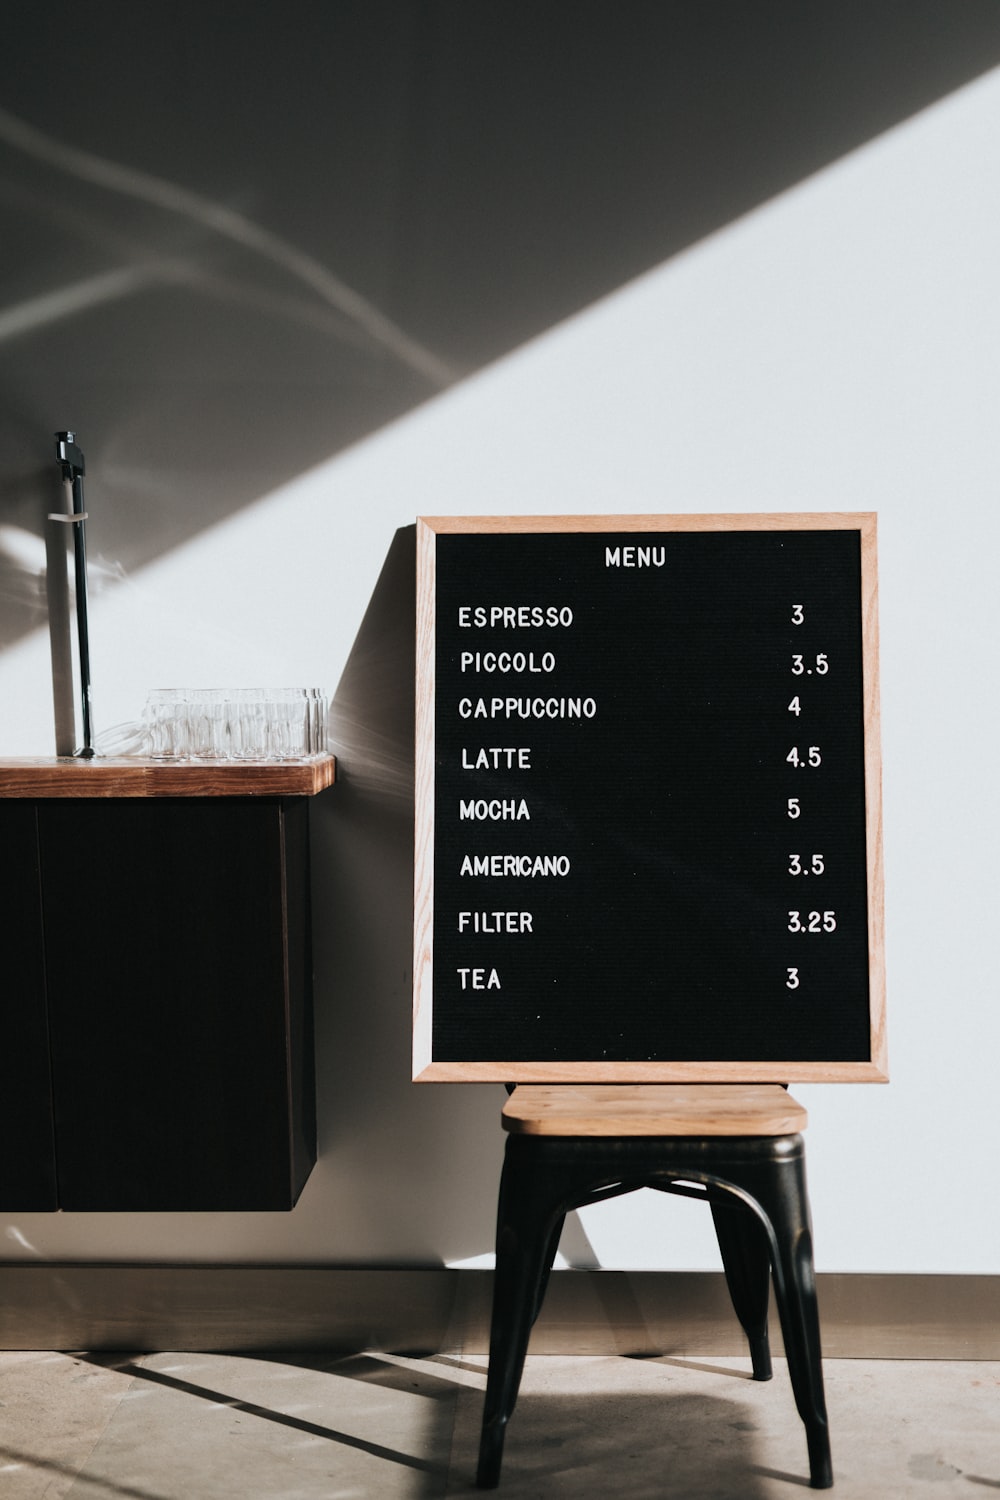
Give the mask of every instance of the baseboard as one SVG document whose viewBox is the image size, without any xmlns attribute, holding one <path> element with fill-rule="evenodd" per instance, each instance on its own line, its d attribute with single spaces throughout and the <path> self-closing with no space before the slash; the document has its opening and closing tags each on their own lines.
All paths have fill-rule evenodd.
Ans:
<svg viewBox="0 0 1000 1500">
<path fill-rule="evenodd" d="M 0 1264 L 0 1349 L 97 1349 L 226 1351 L 280 1349 L 486 1352 L 492 1275 L 486 1271 L 436 1269 L 28 1264 Z M 720 1273 L 563 1271 L 555 1273 L 530 1345 L 533 1353 L 705 1356 L 741 1355 L 746 1349 Z M 819 1274 L 817 1278 L 825 1358 L 1000 1359 L 1000 1275 Z"/>
</svg>

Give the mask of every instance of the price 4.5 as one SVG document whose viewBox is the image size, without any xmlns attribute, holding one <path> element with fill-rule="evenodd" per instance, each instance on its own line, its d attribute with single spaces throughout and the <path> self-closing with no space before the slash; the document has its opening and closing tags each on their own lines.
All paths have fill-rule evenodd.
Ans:
<svg viewBox="0 0 1000 1500">
<path fill-rule="evenodd" d="M 836 930 L 836 917 L 834 911 L 811 911 L 807 913 L 802 913 L 797 910 L 790 910 L 788 914 L 788 922 L 787 927 L 789 932 L 830 933 Z"/>
<path fill-rule="evenodd" d="M 807 751 L 800 752 L 799 747 L 793 746 L 784 759 L 794 767 L 818 767 L 822 762 L 821 748 L 817 746 L 809 746 Z"/>
</svg>

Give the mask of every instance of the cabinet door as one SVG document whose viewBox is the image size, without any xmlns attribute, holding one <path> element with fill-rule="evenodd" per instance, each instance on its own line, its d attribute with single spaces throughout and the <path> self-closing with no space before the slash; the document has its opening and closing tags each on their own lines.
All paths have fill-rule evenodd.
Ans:
<svg viewBox="0 0 1000 1500">
<path fill-rule="evenodd" d="M 57 799 L 38 806 L 60 1206 L 72 1210 L 206 1210 L 287 1209 L 295 1202 L 315 1157 L 308 942 L 307 809 L 298 799 Z"/>
<path fill-rule="evenodd" d="M 0 799 L 0 1076 L 0 1209 L 15 1212 L 44 1211 L 56 1208 L 56 1196 L 48 1033 L 46 1018 L 42 927 L 35 806 L 29 802 Z"/>
</svg>

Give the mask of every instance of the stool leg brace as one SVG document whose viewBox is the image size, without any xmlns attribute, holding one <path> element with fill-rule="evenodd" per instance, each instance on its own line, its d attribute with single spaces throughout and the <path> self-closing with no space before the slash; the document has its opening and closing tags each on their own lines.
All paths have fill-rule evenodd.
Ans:
<svg viewBox="0 0 1000 1500">
<path fill-rule="evenodd" d="M 769 1379 L 771 1371 L 767 1337 L 768 1272 L 772 1274 L 793 1395 L 806 1430 L 812 1488 L 829 1488 L 833 1483 L 824 1390 L 802 1137 L 564 1137 L 508 1135 L 498 1206 L 497 1249 L 488 1376 L 477 1478 L 478 1488 L 495 1488 L 499 1482 L 506 1426 L 515 1406 L 532 1326 L 541 1306 L 565 1214 L 574 1208 L 644 1186 L 708 1197 L 711 1204 L 733 1306 L 749 1339 L 755 1379 Z"/>
</svg>

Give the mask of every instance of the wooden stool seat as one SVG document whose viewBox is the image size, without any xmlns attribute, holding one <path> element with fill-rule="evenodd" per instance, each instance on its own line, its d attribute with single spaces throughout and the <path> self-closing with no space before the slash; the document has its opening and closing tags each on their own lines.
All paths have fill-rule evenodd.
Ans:
<svg viewBox="0 0 1000 1500">
<path fill-rule="evenodd" d="M 807 1112 L 779 1084 L 632 1085 L 520 1085 L 510 1097 L 502 1112 L 502 1127 L 511 1134 L 570 1136 L 772 1136 L 800 1133 L 807 1125 Z"/>
<path fill-rule="evenodd" d="M 499 1481 L 506 1427 L 515 1405 L 532 1326 L 541 1306 L 567 1212 L 643 1187 L 705 1199 L 710 1204 L 733 1306 L 748 1338 L 755 1380 L 772 1376 L 767 1327 L 769 1280 L 773 1279 L 793 1394 L 807 1433 L 811 1486 L 824 1489 L 833 1483 L 823 1384 L 802 1132 L 807 1114 L 779 1084 L 535 1085 L 516 1087 L 503 1109 L 502 1123 L 508 1135 L 498 1205 L 495 1279 L 488 1376 L 477 1478 L 479 1488 L 494 1488 Z"/>
</svg>

